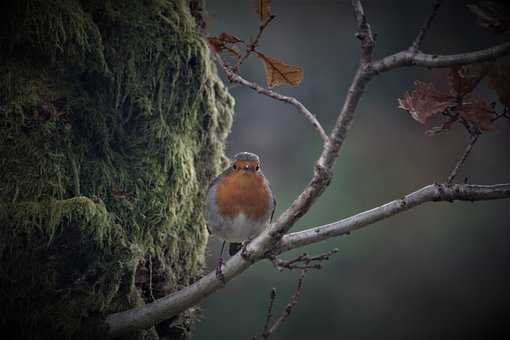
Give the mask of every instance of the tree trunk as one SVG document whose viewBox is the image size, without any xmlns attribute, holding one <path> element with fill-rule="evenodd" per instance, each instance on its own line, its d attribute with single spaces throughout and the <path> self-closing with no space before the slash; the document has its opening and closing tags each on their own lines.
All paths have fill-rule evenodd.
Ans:
<svg viewBox="0 0 510 340">
<path fill-rule="evenodd" d="M 19 338 L 83 338 L 104 335 L 104 315 L 143 304 L 187 285 L 199 275 L 203 265 L 206 233 L 202 204 L 208 181 L 222 168 L 223 146 L 231 125 L 233 101 L 218 78 L 204 42 L 199 36 L 186 0 L 120 0 L 116 1 L 54 0 L 18 0 L 0 5 L 0 308 L 2 333 L 17 334 Z M 182 315 L 132 337 L 137 338 L 183 338 L 189 331 L 195 312 L 191 309 Z"/>
</svg>

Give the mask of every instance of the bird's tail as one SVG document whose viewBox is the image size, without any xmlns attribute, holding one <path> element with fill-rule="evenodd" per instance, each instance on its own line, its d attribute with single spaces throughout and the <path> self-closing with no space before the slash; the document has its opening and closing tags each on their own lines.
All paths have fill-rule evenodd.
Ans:
<svg viewBox="0 0 510 340">
<path fill-rule="evenodd" d="M 241 248 L 242 247 L 242 243 L 238 243 L 232 242 L 233 243 L 229 243 L 229 252 L 230 256 L 232 256 L 236 254 Z"/>
</svg>

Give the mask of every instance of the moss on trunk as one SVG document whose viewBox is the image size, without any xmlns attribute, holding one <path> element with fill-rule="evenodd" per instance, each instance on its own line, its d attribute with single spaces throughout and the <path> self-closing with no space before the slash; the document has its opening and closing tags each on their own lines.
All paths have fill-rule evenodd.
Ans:
<svg viewBox="0 0 510 340">
<path fill-rule="evenodd" d="M 145 303 L 187 285 L 199 275 L 203 264 L 206 233 L 202 204 L 207 183 L 221 168 L 224 141 L 230 129 L 233 101 L 218 78 L 205 44 L 197 32 L 186 0 L 120 0 L 116 1 L 42 0 L 18 0 L 0 5 L 0 308 L 3 330 L 11 330 L 21 338 L 82 338 L 101 334 L 103 315 Z M 181 337 L 187 333 L 192 319 L 192 310 L 179 317 L 133 336 L 138 338 Z"/>
</svg>

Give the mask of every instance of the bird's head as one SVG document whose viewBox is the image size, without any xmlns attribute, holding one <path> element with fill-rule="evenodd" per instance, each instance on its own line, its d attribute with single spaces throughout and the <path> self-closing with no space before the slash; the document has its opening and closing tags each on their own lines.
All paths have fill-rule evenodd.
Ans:
<svg viewBox="0 0 510 340">
<path fill-rule="evenodd" d="M 235 155 L 234 160 L 232 167 L 233 170 L 245 173 L 257 173 L 260 169 L 260 158 L 255 154 L 247 152 L 242 152 Z"/>
</svg>

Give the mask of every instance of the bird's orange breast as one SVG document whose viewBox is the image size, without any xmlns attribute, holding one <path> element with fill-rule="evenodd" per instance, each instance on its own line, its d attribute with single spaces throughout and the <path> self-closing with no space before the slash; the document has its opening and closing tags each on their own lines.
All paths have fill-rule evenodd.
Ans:
<svg viewBox="0 0 510 340">
<path fill-rule="evenodd" d="M 227 175 L 218 185 L 216 192 L 216 202 L 219 213 L 224 217 L 234 218 L 243 212 L 246 217 L 252 220 L 258 220 L 266 214 L 269 206 L 269 193 L 263 177 L 257 173 L 247 173 L 238 171 Z"/>
</svg>

